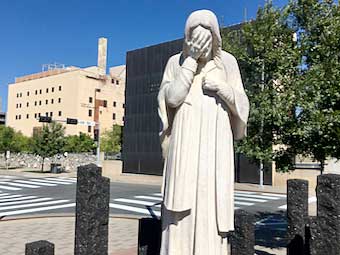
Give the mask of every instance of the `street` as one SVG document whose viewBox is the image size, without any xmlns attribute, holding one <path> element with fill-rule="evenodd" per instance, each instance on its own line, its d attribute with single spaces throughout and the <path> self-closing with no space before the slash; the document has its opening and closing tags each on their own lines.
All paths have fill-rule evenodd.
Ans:
<svg viewBox="0 0 340 255">
<path fill-rule="evenodd" d="M 76 178 L 58 177 L 38 177 L 40 178 L 17 176 L 0 176 L 0 217 L 5 218 L 41 214 L 74 213 L 75 207 Z M 160 204 L 162 200 L 159 186 L 146 185 L 111 182 L 110 189 L 110 214 L 117 215 L 131 215 L 139 217 L 151 215 L 156 216 L 160 216 Z M 235 209 L 243 209 L 255 213 L 273 213 L 283 209 L 286 203 L 286 196 L 281 194 L 241 191 L 235 190 L 234 201 Z"/>
</svg>

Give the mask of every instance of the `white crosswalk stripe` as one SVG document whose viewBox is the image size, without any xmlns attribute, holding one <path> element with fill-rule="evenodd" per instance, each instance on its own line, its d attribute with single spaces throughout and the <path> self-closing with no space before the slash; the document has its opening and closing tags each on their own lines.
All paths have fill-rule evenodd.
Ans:
<svg viewBox="0 0 340 255">
<path fill-rule="evenodd" d="M 0 192 L 1 194 L 1 190 L 10 191 L 17 191 L 21 190 L 25 188 L 33 189 L 37 189 L 43 187 L 55 187 L 59 185 L 72 185 L 76 184 L 77 180 L 76 178 L 62 177 L 53 177 L 35 178 L 13 179 L 15 178 L 7 179 L 2 179 L 0 176 Z"/>
<path fill-rule="evenodd" d="M 310 197 L 308 200 L 308 203 L 313 203 L 317 201 L 317 199 L 314 195 L 314 197 Z M 283 205 L 278 207 L 278 208 L 283 210 L 287 210 L 287 204 Z"/>
<path fill-rule="evenodd" d="M 75 203 L 70 203 L 70 200 L 64 199 L 55 199 L 48 197 L 27 196 L 21 195 L 13 195 L 9 194 L 5 196 L 0 196 L 0 217 L 5 216 L 17 215 L 31 213 L 36 212 L 47 211 L 65 208 L 75 207 Z"/>
<path fill-rule="evenodd" d="M 153 194 L 139 195 L 133 196 L 133 198 L 119 198 L 113 199 L 114 203 L 110 203 L 110 208 L 135 213 L 150 215 L 150 209 L 154 215 L 159 216 L 160 214 L 160 210 L 162 199 L 162 193 L 151 193 Z M 249 206 L 253 206 L 257 204 L 279 200 L 285 198 L 285 195 L 270 193 L 263 193 L 243 191 L 235 191 L 234 198 L 234 206 L 235 210 L 238 209 Z"/>
</svg>

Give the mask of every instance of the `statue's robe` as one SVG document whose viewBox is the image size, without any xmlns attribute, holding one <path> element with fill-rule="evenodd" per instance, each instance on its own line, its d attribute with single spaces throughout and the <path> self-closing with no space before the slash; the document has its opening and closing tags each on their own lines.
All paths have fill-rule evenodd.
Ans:
<svg viewBox="0 0 340 255">
<path fill-rule="evenodd" d="M 161 255 L 224 255 L 228 254 L 226 233 L 234 229 L 234 159 L 233 140 L 242 138 L 245 134 L 249 108 L 249 102 L 244 90 L 237 61 L 231 54 L 221 51 L 220 59 L 222 64 L 219 68 L 213 60 L 209 61 L 202 69 L 197 71 L 197 63 L 192 58 L 179 54 L 172 56 L 169 60 L 165 70 L 158 97 L 159 105 L 159 112 L 163 126 L 161 138 L 165 160 L 164 171 L 163 194 L 164 198 L 162 212 L 162 244 Z M 202 77 L 218 80 L 220 89 L 218 93 L 202 89 Z M 231 96 L 227 86 L 231 86 L 233 95 Z"/>
</svg>

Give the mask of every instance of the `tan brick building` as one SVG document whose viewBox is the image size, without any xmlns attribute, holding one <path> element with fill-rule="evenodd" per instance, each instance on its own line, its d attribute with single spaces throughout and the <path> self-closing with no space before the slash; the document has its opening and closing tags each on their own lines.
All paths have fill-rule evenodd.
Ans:
<svg viewBox="0 0 340 255">
<path fill-rule="evenodd" d="M 106 48 L 107 42 L 105 38 L 100 38 L 98 48 L 98 66 L 84 68 L 72 67 L 61 67 L 55 68 L 42 72 L 17 78 L 13 84 L 9 84 L 8 95 L 7 125 L 28 136 L 33 135 L 33 128 L 43 126 L 38 120 L 40 116 L 48 116 L 55 120 L 64 121 L 68 118 L 74 118 L 88 122 L 100 122 L 101 132 L 112 127 L 113 124 L 123 125 L 124 120 L 125 66 L 111 67 L 108 76 L 106 73 Z M 90 125 L 65 125 L 67 135 L 78 134 L 82 132 L 93 136 L 94 127 Z"/>
</svg>

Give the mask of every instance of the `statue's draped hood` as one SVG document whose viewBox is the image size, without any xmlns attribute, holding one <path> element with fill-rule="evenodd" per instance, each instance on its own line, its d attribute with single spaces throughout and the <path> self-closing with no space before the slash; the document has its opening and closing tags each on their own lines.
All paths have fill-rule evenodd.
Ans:
<svg viewBox="0 0 340 255">
<path fill-rule="evenodd" d="M 186 22 L 184 34 L 185 38 L 183 48 L 183 54 L 185 57 L 188 56 L 189 49 L 188 42 L 191 38 L 192 31 L 197 27 L 201 26 L 211 31 L 213 39 L 212 44 L 212 54 L 215 61 L 218 66 L 220 66 L 220 60 L 222 44 L 222 41 L 220 33 L 218 21 L 214 13 L 208 10 L 199 10 L 190 14 Z"/>
</svg>

